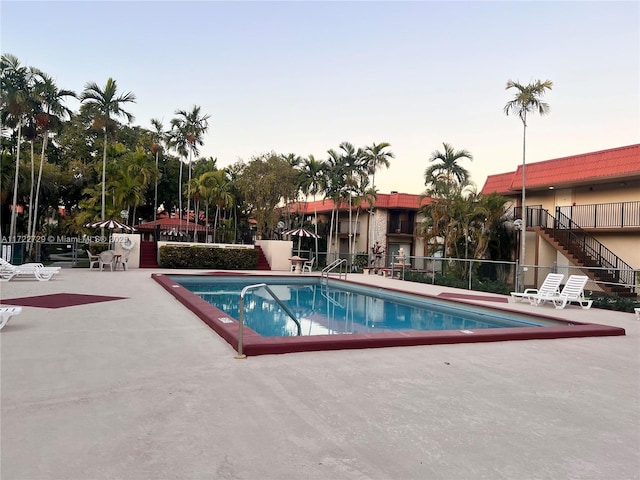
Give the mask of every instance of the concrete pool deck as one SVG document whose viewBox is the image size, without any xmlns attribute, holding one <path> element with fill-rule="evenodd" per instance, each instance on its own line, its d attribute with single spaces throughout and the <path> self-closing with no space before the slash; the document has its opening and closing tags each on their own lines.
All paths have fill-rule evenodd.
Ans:
<svg viewBox="0 0 640 480">
<path fill-rule="evenodd" d="M 234 359 L 235 350 L 150 278 L 153 272 L 172 273 L 163 269 L 101 272 L 64 268 L 57 279 L 47 282 L 20 279 L 0 284 L 1 299 L 60 293 L 99 295 L 126 298 L 61 308 L 26 307 L 0 332 L 1 384 L 1 479 L 395 479 L 527 479 L 531 478 L 640 479 L 640 324 L 634 314 L 571 307 L 561 310 L 511 303 L 510 308 L 573 320 L 623 327 L 627 336 L 423 346 L 285 354 Z M 352 275 L 359 281 L 430 294 L 483 294 L 372 276 Z M 495 306 L 496 294 L 471 301 Z"/>
</svg>

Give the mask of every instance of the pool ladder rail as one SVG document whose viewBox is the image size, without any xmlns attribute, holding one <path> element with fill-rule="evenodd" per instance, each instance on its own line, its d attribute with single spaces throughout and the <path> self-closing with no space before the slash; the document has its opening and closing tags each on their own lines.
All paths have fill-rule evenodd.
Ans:
<svg viewBox="0 0 640 480">
<path fill-rule="evenodd" d="M 234 358 L 241 359 L 247 358 L 243 353 L 243 339 L 244 317 L 244 299 L 249 290 L 264 288 L 281 307 L 294 322 L 297 326 L 297 335 L 302 336 L 301 328 L 301 324 L 288 307 L 284 303 L 270 288 L 266 283 L 249 285 L 243 288 L 240 295 L 239 318 L 238 353 Z"/>
<path fill-rule="evenodd" d="M 340 266 L 340 269 L 337 273 L 340 280 L 344 274 L 345 281 L 347 278 L 347 259 L 337 259 L 328 265 L 322 270 L 321 275 L 323 281 L 328 282 L 329 274 L 335 270 Z"/>
</svg>

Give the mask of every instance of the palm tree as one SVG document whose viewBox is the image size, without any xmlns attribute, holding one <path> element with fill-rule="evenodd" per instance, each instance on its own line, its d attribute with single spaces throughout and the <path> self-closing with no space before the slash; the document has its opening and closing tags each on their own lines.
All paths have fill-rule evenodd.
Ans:
<svg viewBox="0 0 640 480">
<path fill-rule="evenodd" d="M 107 157 L 108 130 L 112 116 L 117 117 L 123 116 L 130 122 L 134 119 L 133 115 L 123 109 L 123 105 L 127 103 L 135 103 L 136 99 L 135 95 L 131 92 L 118 95 L 117 90 L 117 82 L 110 77 L 106 83 L 104 89 L 99 86 L 94 82 L 87 83 L 80 97 L 80 101 L 89 105 L 99 123 L 103 123 L 104 135 L 102 172 L 101 207 L 101 221 L 105 220 L 106 165 Z"/>
<path fill-rule="evenodd" d="M 35 237 L 38 221 L 39 196 L 41 184 L 43 168 L 45 161 L 45 153 L 49 137 L 49 133 L 53 127 L 59 128 L 61 121 L 64 117 L 71 117 L 72 111 L 63 105 L 64 97 L 70 97 L 77 98 L 74 91 L 63 89 L 58 89 L 53 79 L 47 73 L 39 72 L 39 80 L 36 84 L 36 94 L 42 105 L 42 112 L 36 116 L 36 120 L 37 126 L 43 130 L 43 139 L 35 196 L 34 205 L 33 226 L 30 235 Z"/>
<path fill-rule="evenodd" d="M 309 155 L 308 158 L 304 159 L 302 169 L 302 188 L 306 196 L 310 194 L 313 196 L 314 206 L 314 231 L 316 235 L 315 242 L 315 258 L 318 259 L 318 226 L 316 196 L 323 189 L 323 179 L 325 168 L 325 162 L 315 159 L 314 155 Z"/>
<path fill-rule="evenodd" d="M 372 177 L 371 184 L 371 188 L 374 193 L 376 191 L 375 182 L 375 175 L 377 170 L 382 167 L 389 168 L 391 159 L 395 157 L 392 151 L 386 151 L 386 149 L 391 147 L 388 142 L 383 142 L 379 144 L 374 143 L 370 146 L 365 147 L 364 152 L 364 158 L 365 166 L 368 172 Z M 370 245 L 374 245 L 375 241 L 375 232 L 372 219 L 374 209 L 373 208 L 374 203 L 371 201 L 369 211 L 369 239 Z"/>
<path fill-rule="evenodd" d="M 188 157 L 188 163 L 189 167 L 188 172 L 187 217 L 189 216 L 190 202 L 191 162 L 194 154 L 198 155 L 200 146 L 204 145 L 203 138 L 204 133 L 208 130 L 208 121 L 210 115 L 201 115 L 201 107 L 194 105 L 190 112 L 183 110 L 176 110 L 174 114 L 178 116 L 171 120 L 172 130 L 172 134 L 175 146 L 181 156 Z M 180 166 L 179 191 L 179 200 L 180 220 L 182 217 L 182 162 Z M 188 233 L 188 222 L 187 224 L 187 235 Z"/>
<path fill-rule="evenodd" d="M 436 151 L 432 152 L 429 162 L 438 162 L 428 167 L 425 171 L 425 185 L 427 185 L 437 178 L 443 175 L 446 182 L 451 186 L 455 180 L 459 184 L 466 184 L 470 177 L 469 171 L 463 167 L 459 165 L 459 161 L 463 159 L 473 160 L 471 153 L 466 150 L 455 151 L 453 147 L 447 143 L 443 143 L 444 152 Z"/>
<path fill-rule="evenodd" d="M 166 138 L 166 133 L 163 126 L 162 121 L 156 118 L 152 118 L 151 123 L 154 129 L 153 134 L 154 138 L 152 146 L 152 152 L 155 156 L 155 160 L 156 176 L 154 190 L 154 206 L 153 221 L 155 222 L 157 218 L 158 198 L 158 161 L 159 153 Z"/>
<path fill-rule="evenodd" d="M 17 144 L 11 218 L 9 235 L 12 239 L 16 234 L 18 189 L 19 185 L 19 171 L 22 134 L 22 129 L 24 118 L 31 106 L 30 93 L 32 86 L 32 79 L 27 68 L 21 65 L 17 57 L 10 54 L 3 54 L 0 60 L 1 96 L 2 114 L 1 118 L 2 124 L 6 124 L 13 128 L 17 129 Z"/>
<path fill-rule="evenodd" d="M 541 100 L 545 93 L 553 88 L 553 82 L 549 80 L 542 81 L 538 80 L 532 83 L 525 85 L 509 80 L 506 85 L 506 90 L 513 88 L 517 90 L 514 98 L 505 104 L 504 111 L 506 115 L 515 114 L 519 116 L 523 124 L 523 143 L 522 166 L 522 195 L 521 199 L 522 221 L 522 225 L 520 263 L 526 262 L 525 251 L 525 235 L 527 223 L 525 190 L 526 180 L 526 140 L 527 114 L 537 112 L 541 115 L 545 115 L 549 113 L 550 109 L 549 105 Z"/>
<path fill-rule="evenodd" d="M 131 216 L 127 215 L 132 220 L 129 222 L 132 226 L 135 223 L 136 211 L 137 206 L 143 204 L 145 200 L 144 190 L 147 185 L 143 176 L 135 173 L 131 168 L 120 168 L 117 182 L 112 183 L 115 207 L 126 209 L 128 213 L 133 206 L 133 211 Z"/>
<path fill-rule="evenodd" d="M 328 151 L 329 157 L 327 162 L 329 175 L 328 181 L 330 185 L 328 193 L 336 205 L 337 212 L 339 205 L 346 201 L 348 205 L 349 225 L 348 239 L 349 239 L 348 251 L 352 253 L 353 245 L 352 202 L 353 197 L 357 194 L 359 186 L 366 174 L 363 158 L 364 154 L 362 149 L 356 149 L 350 142 L 342 142 L 339 146 L 339 152 L 332 149 Z M 335 223 L 337 237 L 339 215 L 337 215 L 336 225 Z M 333 224 L 333 212 L 332 214 L 332 226 Z"/>
<path fill-rule="evenodd" d="M 229 207 L 234 205 L 235 201 L 234 195 L 232 193 L 230 180 L 225 169 L 209 172 L 210 176 L 210 182 L 209 186 L 210 190 L 210 202 L 216 205 L 216 211 L 214 221 L 214 243 L 216 240 L 218 223 L 220 218 L 220 209 L 222 208 L 226 210 Z"/>
</svg>

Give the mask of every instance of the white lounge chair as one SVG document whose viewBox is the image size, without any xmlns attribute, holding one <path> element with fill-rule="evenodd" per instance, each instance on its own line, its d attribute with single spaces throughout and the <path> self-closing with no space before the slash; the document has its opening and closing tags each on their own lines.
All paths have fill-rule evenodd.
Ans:
<svg viewBox="0 0 640 480">
<path fill-rule="evenodd" d="M 13 316 L 21 313 L 23 307 L 15 307 L 0 307 L 0 331 L 6 325 Z"/>
<path fill-rule="evenodd" d="M 60 267 L 46 267 L 41 263 L 29 263 L 18 265 L 14 265 L 1 258 L 0 259 L 0 281 L 8 281 L 18 276 L 31 276 L 40 281 L 47 281 L 60 272 Z"/>
<path fill-rule="evenodd" d="M 547 297 L 544 299 L 553 302 L 556 309 L 564 309 L 566 305 L 572 302 L 577 302 L 584 309 L 589 309 L 592 304 L 592 300 L 589 300 L 584 297 L 584 288 L 589 279 L 586 275 L 571 275 L 560 293 L 551 297 Z"/>
<path fill-rule="evenodd" d="M 523 292 L 511 292 L 511 296 L 514 301 L 520 300 L 521 301 L 527 300 L 534 304 L 539 304 L 544 302 L 547 297 L 551 297 L 560 294 L 560 286 L 564 278 L 564 274 L 558 273 L 549 273 L 538 290 L 530 287 Z M 536 298 L 532 300 L 535 295 Z"/>
</svg>

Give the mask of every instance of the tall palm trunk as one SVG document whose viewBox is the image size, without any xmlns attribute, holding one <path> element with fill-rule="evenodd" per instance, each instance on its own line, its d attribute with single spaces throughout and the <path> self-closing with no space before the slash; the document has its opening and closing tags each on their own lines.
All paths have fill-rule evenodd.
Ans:
<svg viewBox="0 0 640 480">
<path fill-rule="evenodd" d="M 526 260 L 526 243 L 525 239 L 526 235 L 527 220 L 526 201 L 526 145 L 526 112 L 523 117 L 523 146 L 522 169 L 522 185 L 521 206 L 522 210 L 521 243 L 521 250 L 520 261 L 521 269 Z M 522 282 L 524 282 L 524 278 L 522 278 Z"/>
<path fill-rule="evenodd" d="M 157 202 L 158 198 L 157 199 L 158 193 L 158 151 L 156 151 L 155 154 L 155 170 L 154 175 L 155 175 L 154 198 L 154 204 L 153 221 L 155 222 L 157 219 L 157 210 L 158 206 Z"/>
<path fill-rule="evenodd" d="M 12 202 L 12 209 L 10 225 L 10 238 L 15 239 L 16 235 L 17 213 L 18 185 L 19 185 L 19 167 L 21 144 L 21 122 L 18 122 L 17 154 L 16 155 L 15 169 L 14 188 Z"/>
<path fill-rule="evenodd" d="M 179 181 L 178 195 L 179 197 L 178 213 L 179 223 L 178 221 L 179 227 L 178 232 L 181 233 L 182 231 L 182 198 L 183 166 L 183 162 L 180 158 Z"/>
<path fill-rule="evenodd" d="M 315 253 L 316 263 L 318 258 L 319 250 L 318 227 L 317 208 L 316 200 L 316 196 L 315 192 L 313 196 L 314 202 L 314 232 L 316 236 L 315 237 Z"/>
<path fill-rule="evenodd" d="M 30 235 L 32 230 L 33 212 L 33 203 L 35 183 L 35 160 L 34 145 L 34 141 L 32 138 L 30 141 L 31 167 L 30 172 L 30 188 L 28 212 L 27 235 Z M 28 252 L 31 248 L 31 242 L 27 242 Z"/>
<path fill-rule="evenodd" d="M 187 209 L 186 213 L 187 223 L 186 233 L 188 239 L 189 231 L 190 208 L 191 192 L 191 185 L 192 169 L 191 165 L 192 155 L 190 149 L 189 153 L 188 164 L 188 173 L 187 196 Z M 194 224 L 196 220 L 195 213 L 194 216 Z M 195 225 L 194 228 L 195 231 Z"/>
<path fill-rule="evenodd" d="M 216 207 L 216 211 L 214 219 L 213 239 L 213 243 L 217 243 L 217 227 L 218 223 L 220 206 L 217 203 Z"/>
<path fill-rule="evenodd" d="M 334 217 L 335 215 L 335 208 L 336 207 L 332 208 L 331 216 L 329 233 L 329 237 L 327 247 L 327 257 L 326 261 L 327 265 L 331 263 L 329 260 L 329 252 L 330 254 L 332 244 L 333 236 Z"/>
<path fill-rule="evenodd" d="M 40 162 L 38 172 L 37 185 L 36 183 L 34 206 L 34 214 L 33 225 L 31 235 L 35 236 L 37 228 L 38 222 L 39 195 L 41 184 L 44 160 L 45 160 L 45 153 L 48 141 L 48 132 L 45 131 L 45 136 L 44 134 L 43 141 Z"/>
<path fill-rule="evenodd" d="M 358 206 L 356 210 L 356 216 L 355 225 L 357 226 L 359 222 L 360 207 Z M 353 244 L 353 248 L 352 255 L 354 259 L 355 257 L 355 247 L 356 243 L 354 240 Z"/>
<path fill-rule="evenodd" d="M 237 206 L 234 206 L 234 243 L 238 242 L 237 241 L 237 228 L 238 224 L 237 213 Z"/>
<path fill-rule="evenodd" d="M 101 201 L 101 221 L 104 222 L 106 218 L 105 212 L 106 212 L 105 204 L 106 200 L 106 173 L 107 151 L 107 133 L 108 115 L 105 122 L 104 131 L 103 160 L 102 171 Z M 105 229 L 101 227 L 101 237 L 105 237 Z"/>
<path fill-rule="evenodd" d="M 364 251 L 368 252 L 370 251 L 369 246 L 375 245 L 375 231 L 373 219 L 373 211 L 374 213 L 373 204 L 373 200 L 370 200 L 368 214 L 369 212 L 368 221 L 368 235 L 369 245 L 367 245 L 367 249 Z M 372 175 L 372 186 L 371 188 L 374 196 L 376 194 L 375 185 L 375 168 Z M 371 252 L 368 265 L 374 257 Z"/>
<path fill-rule="evenodd" d="M 205 243 L 208 243 L 208 236 L 209 216 L 209 201 L 206 201 L 205 204 Z"/>
<path fill-rule="evenodd" d="M 348 217 L 349 219 L 349 227 L 348 231 L 349 241 L 348 245 L 349 251 L 349 266 L 351 267 L 353 263 L 353 240 L 354 232 L 353 234 L 352 213 L 352 196 L 349 192 L 349 203 L 348 201 L 349 213 Z"/>
</svg>

